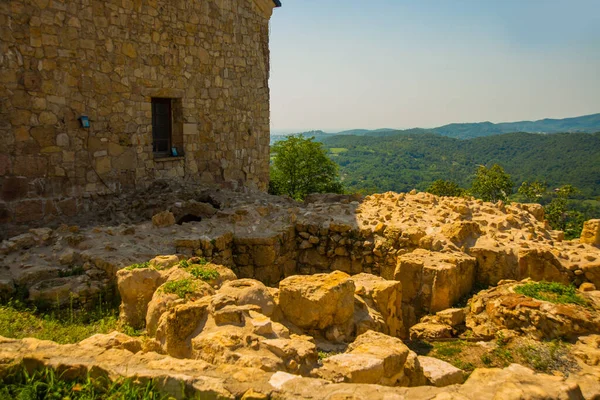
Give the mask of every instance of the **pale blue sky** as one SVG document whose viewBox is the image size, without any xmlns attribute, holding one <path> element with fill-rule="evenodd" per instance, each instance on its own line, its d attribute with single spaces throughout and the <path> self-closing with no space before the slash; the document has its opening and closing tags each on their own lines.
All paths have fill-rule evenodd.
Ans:
<svg viewBox="0 0 600 400">
<path fill-rule="evenodd" d="M 271 23 L 271 131 L 322 129 L 331 131 L 354 128 L 392 128 L 433 127 L 453 122 L 504 122 L 576 116 L 600 112 L 600 0 L 343 0 L 282 0 L 283 7 L 275 10 Z"/>
</svg>

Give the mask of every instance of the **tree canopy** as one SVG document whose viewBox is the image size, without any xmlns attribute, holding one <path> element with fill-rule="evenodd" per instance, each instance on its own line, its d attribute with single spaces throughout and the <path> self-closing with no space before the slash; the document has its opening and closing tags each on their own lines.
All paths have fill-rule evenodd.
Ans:
<svg viewBox="0 0 600 400">
<path fill-rule="evenodd" d="M 462 196 L 466 191 L 458 186 L 457 182 L 440 179 L 433 182 L 426 191 L 430 193 L 438 196 L 442 196 L 457 197 Z"/>
<path fill-rule="evenodd" d="M 478 169 L 471 189 L 471 193 L 485 201 L 495 202 L 500 200 L 507 201 L 510 194 L 512 194 L 513 183 L 510 177 L 499 164 L 494 164 L 489 169 L 481 164 Z"/>
<path fill-rule="evenodd" d="M 294 135 L 274 144 L 271 149 L 272 158 L 269 193 L 274 194 L 284 194 L 296 199 L 300 200 L 310 193 L 343 193 L 343 187 L 339 180 L 338 165 L 329 158 L 321 143 L 315 141 L 314 137 L 306 138 L 302 135 Z"/>
</svg>

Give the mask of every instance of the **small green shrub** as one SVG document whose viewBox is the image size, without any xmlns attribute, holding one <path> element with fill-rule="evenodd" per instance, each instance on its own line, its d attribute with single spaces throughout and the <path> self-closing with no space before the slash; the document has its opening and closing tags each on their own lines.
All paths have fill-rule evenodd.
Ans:
<svg viewBox="0 0 600 400">
<path fill-rule="evenodd" d="M 147 260 L 146 262 L 138 263 L 133 264 L 125 268 L 127 270 L 132 270 L 139 269 L 150 268 L 151 267 L 149 262 Z"/>
<path fill-rule="evenodd" d="M 52 369 L 37 370 L 30 375 L 24 367 L 0 380 L 0 399 L 20 399 L 24 400 L 33 399 L 58 399 L 81 400 L 99 399 L 140 400 L 161 400 L 169 398 L 159 393 L 155 382 L 151 381 L 145 384 L 136 383 L 131 379 L 120 379 L 112 382 L 105 378 L 92 379 L 89 375 L 86 379 L 68 380 L 64 379 Z"/>
<path fill-rule="evenodd" d="M 190 267 L 190 263 L 186 260 L 182 260 L 179 262 L 179 266 L 182 268 L 186 268 Z"/>
<path fill-rule="evenodd" d="M 203 265 L 192 265 L 187 271 L 196 278 L 204 281 L 208 281 L 213 280 L 219 278 L 219 272 L 214 269 L 202 266 Z"/>
<path fill-rule="evenodd" d="M 195 293 L 196 289 L 196 285 L 192 279 L 183 279 L 179 280 L 169 281 L 164 284 L 161 289 L 163 293 L 170 294 L 175 294 L 181 298 L 185 298 Z"/>
<path fill-rule="evenodd" d="M 481 354 L 480 360 L 481 358 L 482 363 L 488 366 L 492 365 L 493 361 L 491 356 L 487 353 L 482 355 Z"/>
<path fill-rule="evenodd" d="M 578 295 L 574 286 L 569 286 L 556 282 L 543 282 L 533 282 L 518 286 L 515 288 L 515 292 L 539 300 L 546 301 L 558 304 L 573 304 L 585 306 L 587 303 L 585 299 Z"/>
<path fill-rule="evenodd" d="M 328 351 L 330 352 L 319 350 L 318 353 L 318 363 L 321 364 L 323 360 L 330 357 L 341 353 L 338 352 L 336 351 Z"/>
</svg>

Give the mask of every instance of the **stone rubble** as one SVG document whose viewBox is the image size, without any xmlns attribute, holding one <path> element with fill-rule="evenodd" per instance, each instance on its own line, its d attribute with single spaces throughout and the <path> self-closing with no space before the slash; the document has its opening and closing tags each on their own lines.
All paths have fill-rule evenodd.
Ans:
<svg viewBox="0 0 600 400">
<path fill-rule="evenodd" d="M 52 229 L 33 230 L 2 242 L 0 249 L 0 279 L 3 297 L 14 291 L 25 292 L 42 281 L 63 277 L 74 279 L 83 272 L 107 290 L 114 281 L 115 272 L 123 267 L 165 254 L 205 257 L 232 269 L 238 277 L 256 279 L 268 285 L 275 285 L 288 276 L 340 271 L 353 275 L 363 272 L 402 282 L 403 322 L 406 330 L 423 316 L 450 307 L 460 298 L 465 296 L 477 285 L 494 285 L 503 279 L 520 280 L 529 277 L 579 285 L 587 283 L 600 287 L 600 248 L 577 241 L 565 241 L 528 210 L 542 212 L 531 205 L 491 203 L 465 198 L 441 198 L 425 193 L 400 194 L 388 193 L 369 196 L 363 199 L 347 196 L 337 203 L 325 196 L 311 196 L 312 202 L 301 203 L 259 193 L 249 193 L 245 198 L 234 192 L 184 189 L 178 192 L 179 200 L 172 196 L 159 197 L 166 203 L 153 202 L 158 211 L 185 207 L 200 220 L 159 228 L 150 223 L 151 215 L 145 222 L 84 228 L 65 225 Z"/>
<path fill-rule="evenodd" d="M 543 211 L 533 205 L 488 203 L 466 198 L 440 198 L 424 193 L 370 195 L 363 199 L 351 196 L 311 196 L 304 204 L 255 192 L 244 198 L 233 192 L 223 191 L 178 201 L 172 197 L 144 222 L 114 226 L 81 227 L 64 225 L 56 229 L 33 229 L 0 244 L 0 296 L 25 293 L 30 301 L 54 298 L 89 305 L 97 295 L 108 295 L 115 286 L 121 298 L 120 316 L 123 323 L 146 332 L 147 339 L 142 341 L 119 334 L 95 336 L 76 345 L 63 346 L 26 339 L 22 341 L 2 340 L 0 360 L 21 359 L 19 354 L 33 354 L 39 365 L 105 365 L 112 375 L 129 375 L 115 361 L 129 356 L 133 372 L 183 382 L 188 390 L 231 398 L 323 398 L 356 392 L 359 398 L 480 398 L 591 398 L 600 392 L 594 380 L 597 376 L 594 335 L 600 334 L 599 247 L 577 241 L 566 241 L 543 222 Z M 580 337 L 574 351 L 582 361 L 581 386 L 577 380 L 538 374 L 516 365 L 503 369 L 476 369 L 463 385 L 464 373 L 444 363 L 414 354 L 402 340 L 434 340 L 472 335 L 489 341 L 500 331 L 546 339 L 569 336 Z M 546 280 L 577 285 L 589 306 L 560 305 L 534 300 L 513 292 L 523 279 Z M 475 295 L 464 308 L 454 306 L 471 295 L 475 287 L 498 285 Z M 186 283 L 186 293 L 168 292 L 168 288 Z M 101 349 L 106 353 L 85 355 L 83 349 Z M 198 268 L 212 274 L 195 275 Z M 410 386 L 432 385 L 426 390 Z"/>
</svg>

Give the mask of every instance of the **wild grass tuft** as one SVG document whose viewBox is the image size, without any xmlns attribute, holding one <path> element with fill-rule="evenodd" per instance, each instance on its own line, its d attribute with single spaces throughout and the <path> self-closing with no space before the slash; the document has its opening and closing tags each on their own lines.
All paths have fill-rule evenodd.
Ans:
<svg viewBox="0 0 600 400">
<path fill-rule="evenodd" d="M 546 301 L 558 304 L 573 304 L 585 306 L 587 303 L 585 299 L 579 295 L 578 295 L 574 286 L 570 286 L 555 282 L 533 282 L 518 286 L 515 288 L 515 292 L 539 300 Z"/>
<path fill-rule="evenodd" d="M 151 268 L 149 261 L 145 261 L 147 262 L 137 263 L 133 264 L 125 268 L 127 270 L 133 270 L 138 269 Z"/>
<path fill-rule="evenodd" d="M 20 399 L 24 400 L 35 399 L 58 399 L 81 400 L 103 399 L 136 400 L 161 400 L 169 398 L 157 390 L 156 383 L 152 381 L 145 384 L 135 382 L 131 379 L 120 379 L 112 382 L 105 378 L 94 379 L 90 377 L 76 380 L 66 380 L 52 369 L 47 369 L 36 371 L 30 374 L 25 368 L 20 368 L 14 373 L 0 380 L 0 399 Z"/>
<path fill-rule="evenodd" d="M 51 340 L 62 344 L 78 342 L 97 333 L 108 333 L 118 328 L 118 313 L 117 308 L 111 305 L 98 306 L 95 310 L 75 310 L 71 308 L 62 310 L 52 310 L 41 314 L 35 307 L 28 306 L 18 301 L 11 301 L 5 305 L 0 305 L 0 336 L 18 339 L 29 337 L 45 340 Z"/>
<path fill-rule="evenodd" d="M 195 293 L 196 291 L 196 285 L 192 279 L 180 279 L 182 280 L 167 281 L 161 288 L 161 292 L 168 294 L 175 294 L 181 298 L 185 298 Z"/>
<path fill-rule="evenodd" d="M 201 266 L 203 265 L 192 265 L 187 271 L 196 278 L 201 280 L 206 281 L 214 280 L 219 278 L 219 272 L 212 268 Z"/>
</svg>

